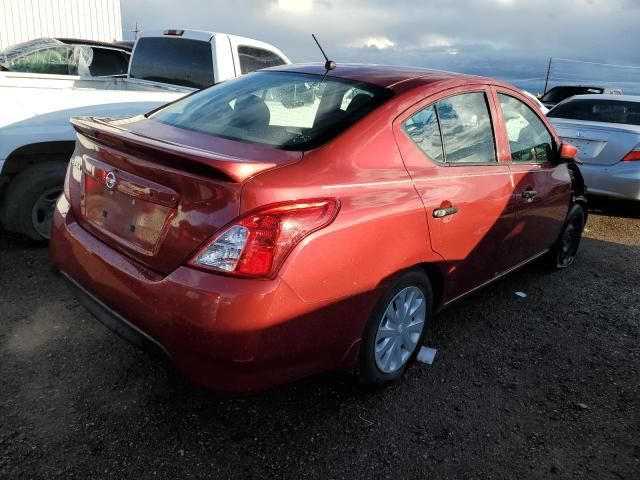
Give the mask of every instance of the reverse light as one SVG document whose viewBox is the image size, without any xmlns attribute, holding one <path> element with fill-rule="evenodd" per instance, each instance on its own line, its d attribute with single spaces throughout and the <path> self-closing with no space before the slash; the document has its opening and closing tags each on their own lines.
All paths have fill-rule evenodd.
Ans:
<svg viewBox="0 0 640 480">
<path fill-rule="evenodd" d="M 335 199 L 312 199 L 308 200 L 279 203 L 255 210 L 240 217 L 214 235 L 196 254 L 187 264 L 197 268 L 247 277 L 270 277 L 274 275 L 293 248 L 303 239 L 310 234 L 329 225 L 335 218 L 339 209 L 339 202 Z"/>
<path fill-rule="evenodd" d="M 623 161 L 640 161 L 640 144 L 639 144 L 623 158 Z"/>
</svg>

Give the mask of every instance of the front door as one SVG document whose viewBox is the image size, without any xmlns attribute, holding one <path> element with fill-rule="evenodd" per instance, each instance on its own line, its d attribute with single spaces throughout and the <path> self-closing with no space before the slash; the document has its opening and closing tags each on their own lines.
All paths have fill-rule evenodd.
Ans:
<svg viewBox="0 0 640 480">
<path fill-rule="evenodd" d="M 394 123 L 394 131 L 404 161 L 424 204 L 429 226 L 431 247 L 445 261 L 448 278 L 444 294 L 446 302 L 488 281 L 508 267 L 509 260 L 504 254 L 504 241 L 510 234 L 514 221 L 514 216 L 509 207 L 513 192 L 509 166 L 497 160 L 493 112 L 486 87 L 479 85 L 475 91 L 469 92 L 468 88 L 450 91 L 444 96 L 429 98 L 403 114 Z"/>
<path fill-rule="evenodd" d="M 505 126 L 511 157 L 511 169 L 514 185 L 511 209 L 516 212 L 516 222 L 507 247 L 516 263 L 525 261 L 549 249 L 558 237 L 563 225 L 569 206 L 571 193 L 569 172 L 566 164 L 555 161 L 555 143 L 552 135 L 537 113 L 522 101 L 506 91 L 497 90 L 497 98 L 501 112 L 501 121 Z"/>
</svg>

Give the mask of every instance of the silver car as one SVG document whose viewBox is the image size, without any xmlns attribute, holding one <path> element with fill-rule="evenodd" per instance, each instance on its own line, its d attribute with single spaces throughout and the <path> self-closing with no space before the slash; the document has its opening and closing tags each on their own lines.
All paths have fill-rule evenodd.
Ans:
<svg viewBox="0 0 640 480">
<path fill-rule="evenodd" d="M 627 199 L 640 200 L 640 96 L 620 95 L 606 95 L 599 94 L 574 96 L 560 103 L 547 114 L 562 139 L 579 148 L 578 159 L 583 162 L 581 169 L 589 193 Z"/>
</svg>

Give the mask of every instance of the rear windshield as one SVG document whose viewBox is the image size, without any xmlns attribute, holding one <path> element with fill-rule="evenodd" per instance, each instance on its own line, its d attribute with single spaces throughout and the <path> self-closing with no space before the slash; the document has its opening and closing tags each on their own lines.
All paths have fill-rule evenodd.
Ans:
<svg viewBox="0 0 640 480">
<path fill-rule="evenodd" d="M 635 102 L 612 100 L 607 100 L 575 99 L 559 105 L 548 113 L 548 117 L 601 122 L 616 123 L 634 125 L 640 125 L 640 102 Z"/>
<path fill-rule="evenodd" d="M 211 45 L 209 42 L 172 37 L 149 37 L 138 40 L 132 58 L 129 77 L 201 89 L 214 84 L 213 61 Z"/>
<path fill-rule="evenodd" d="M 363 83 L 316 75 L 281 72 L 256 72 L 220 84 L 171 104 L 150 115 L 153 120 L 177 127 L 244 142 L 258 143 L 291 150 L 305 150 L 323 144 L 343 131 L 370 112 L 392 95 L 390 90 Z"/>
<path fill-rule="evenodd" d="M 541 99 L 542 102 L 553 102 L 558 103 L 565 99 L 575 95 L 594 94 L 603 94 L 603 88 L 591 87 L 552 87 Z"/>
</svg>

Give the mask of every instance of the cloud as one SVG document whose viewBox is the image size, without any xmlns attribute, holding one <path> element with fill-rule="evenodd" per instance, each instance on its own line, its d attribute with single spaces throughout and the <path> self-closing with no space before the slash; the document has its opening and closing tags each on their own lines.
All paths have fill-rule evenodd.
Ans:
<svg viewBox="0 0 640 480">
<path fill-rule="evenodd" d="M 228 1 L 210 0 L 122 0 L 123 24 L 130 29 L 137 20 L 144 29 L 178 27 L 227 32 L 256 38 L 278 45 L 293 61 L 321 61 L 319 54 L 310 34 L 315 33 L 331 58 L 340 61 L 404 64 L 464 71 L 508 78 L 525 78 L 543 76 L 549 56 L 622 64 L 640 64 L 640 50 L 638 46 L 637 26 L 640 21 L 640 2 L 636 0 L 539 0 L 535 2 L 520 0 L 432 0 L 425 2 L 410 0 L 302 0 L 235 0 L 232 5 Z"/>
</svg>

